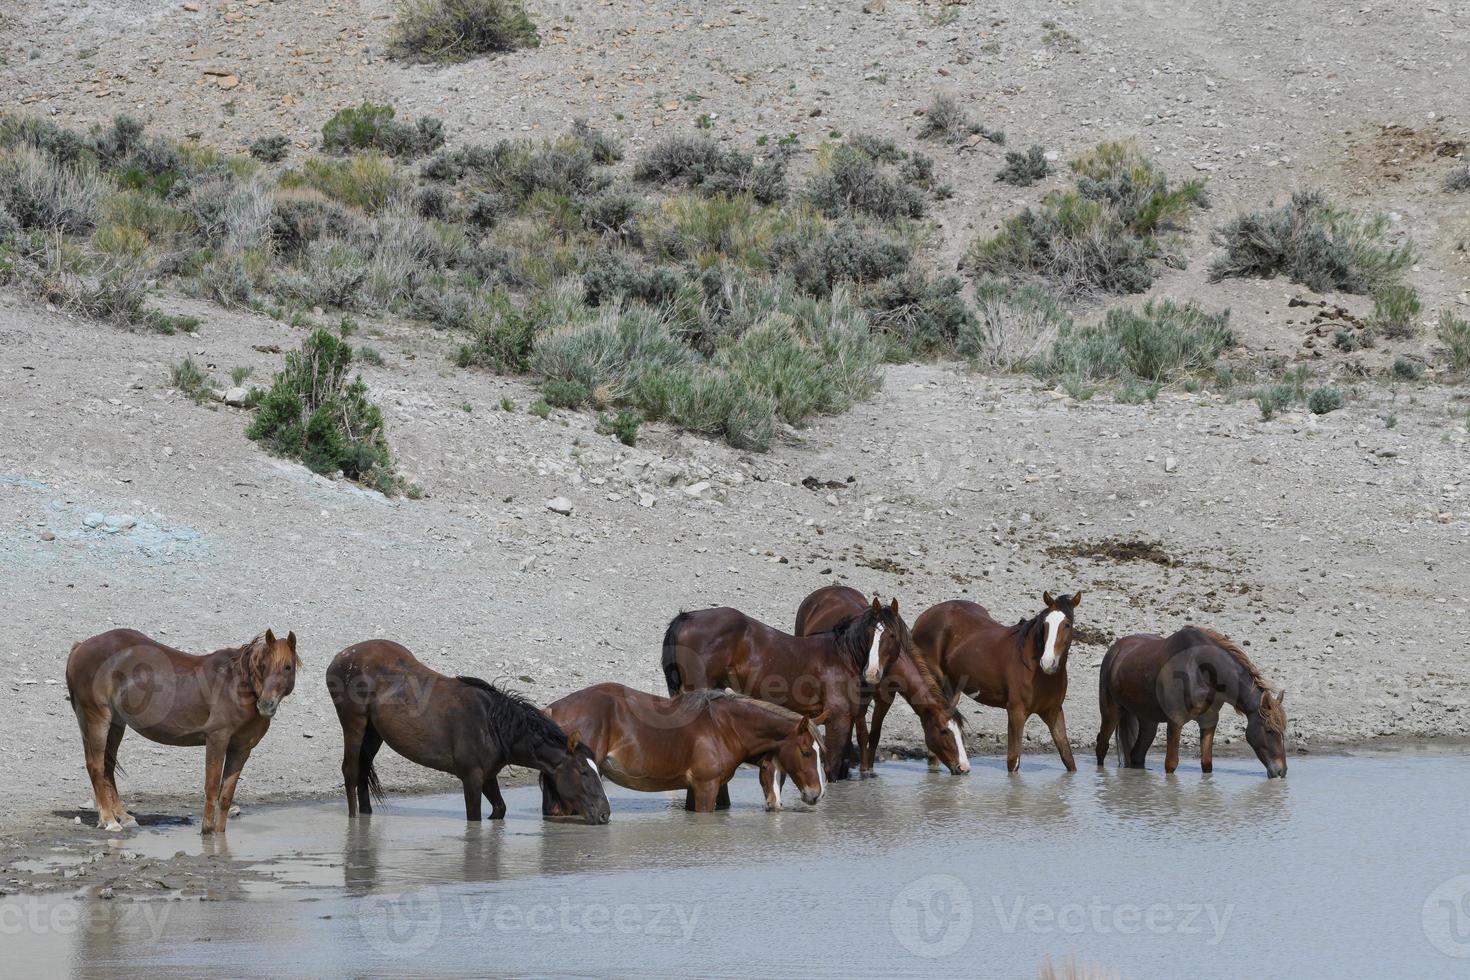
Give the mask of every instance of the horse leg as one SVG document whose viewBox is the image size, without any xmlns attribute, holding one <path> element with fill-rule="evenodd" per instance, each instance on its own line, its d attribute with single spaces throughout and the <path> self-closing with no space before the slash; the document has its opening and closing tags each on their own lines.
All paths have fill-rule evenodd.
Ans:
<svg viewBox="0 0 1470 980">
<path fill-rule="evenodd" d="M 228 741 L 227 737 L 215 734 L 208 737 L 206 741 L 205 774 L 205 804 L 201 830 L 202 834 L 213 834 L 218 829 L 222 829 L 223 821 L 219 812 L 219 802 L 224 763 L 227 751 Z"/>
<path fill-rule="evenodd" d="M 1166 774 L 1173 774 L 1178 767 L 1180 742 L 1182 730 L 1182 725 L 1169 721 L 1166 727 L 1166 746 L 1165 769 Z"/>
<path fill-rule="evenodd" d="M 773 812 L 781 810 L 780 791 L 776 781 L 777 771 L 774 756 L 769 756 L 761 761 L 759 769 L 760 784 L 766 803 L 766 810 Z"/>
<path fill-rule="evenodd" d="M 873 773 L 876 753 L 879 744 L 883 720 L 893 701 L 893 694 L 885 694 L 881 684 L 873 698 L 873 715 L 871 723 L 868 727 L 867 736 L 862 745 L 862 755 L 860 763 L 860 773 Z"/>
<path fill-rule="evenodd" d="M 1019 761 L 1024 727 L 1029 714 L 1024 706 L 1010 706 L 1008 712 L 1007 767 L 1009 772 L 1015 772 L 1019 770 Z"/>
<path fill-rule="evenodd" d="M 1117 708 L 1110 700 L 1106 700 L 1100 705 L 1101 719 L 1101 724 L 1095 745 L 1096 760 L 1099 767 L 1104 767 L 1110 742 L 1118 726 L 1119 721 Z"/>
<path fill-rule="evenodd" d="M 707 813 L 713 813 L 717 809 L 719 794 L 722 784 L 716 780 L 710 780 L 697 783 L 690 789 L 687 799 L 686 807 L 694 812 Z"/>
<path fill-rule="evenodd" d="M 731 806 L 731 801 L 728 786 L 728 782 L 720 783 L 716 799 L 715 809 L 720 810 L 728 810 Z"/>
<path fill-rule="evenodd" d="M 136 818 L 127 811 L 120 797 L 115 778 L 118 750 L 126 729 L 126 724 L 120 719 L 113 719 L 108 732 L 104 756 L 104 779 L 109 792 L 112 811 L 122 828 L 134 828 L 138 826 Z"/>
<path fill-rule="evenodd" d="M 232 807 L 234 794 L 244 765 L 250 756 L 253 746 L 239 745 L 231 745 L 227 750 L 223 766 L 217 826 L 218 832 L 225 832 L 226 823 Z"/>
<path fill-rule="evenodd" d="M 1048 727 L 1065 768 L 1070 772 L 1076 772 L 1076 766 L 1071 745 L 1067 734 L 1063 707 L 1059 706 L 1048 714 L 1043 716 L 1043 720 Z"/>
<path fill-rule="evenodd" d="M 1139 719 L 1137 723 L 1137 730 L 1130 753 L 1128 764 L 1130 768 L 1146 768 L 1146 756 L 1156 736 L 1158 727 L 1158 723 L 1145 723 Z"/>
<path fill-rule="evenodd" d="M 359 765 L 363 738 L 367 723 L 365 715 L 351 718 L 342 718 L 343 746 L 343 757 L 341 767 L 347 799 L 348 817 L 353 818 L 359 815 L 359 786 L 362 776 Z M 364 807 L 365 812 L 371 812 L 370 807 Z"/>
<path fill-rule="evenodd" d="M 1200 729 L 1200 761 L 1202 773 L 1212 773 L 1212 755 L 1215 732 L 1215 725 L 1206 727 L 1202 725 Z"/>
<path fill-rule="evenodd" d="M 480 822 L 482 818 L 481 795 L 485 791 L 483 770 L 477 769 L 472 769 L 461 775 L 466 813 L 466 820 L 470 822 Z"/>
<path fill-rule="evenodd" d="M 82 709 L 78 709 L 77 714 L 83 740 L 86 769 L 93 788 L 98 815 L 98 828 L 113 831 L 122 829 L 115 807 L 113 796 L 107 777 L 106 748 L 111 732 L 111 718 L 106 716 L 91 717 Z"/>
<path fill-rule="evenodd" d="M 491 804 L 490 820 L 504 820 L 507 809 L 498 781 L 498 773 L 492 773 L 487 775 L 484 781 L 483 793 Z"/>
<path fill-rule="evenodd" d="M 824 742 L 824 766 L 826 779 L 830 782 L 850 778 L 850 769 L 846 754 L 853 723 L 849 716 L 839 712 L 833 717 L 829 717 L 825 725 Z"/>
</svg>

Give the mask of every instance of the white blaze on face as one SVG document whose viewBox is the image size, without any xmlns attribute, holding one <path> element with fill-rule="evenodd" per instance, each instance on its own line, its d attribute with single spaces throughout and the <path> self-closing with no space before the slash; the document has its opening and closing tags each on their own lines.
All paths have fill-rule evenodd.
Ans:
<svg viewBox="0 0 1470 980">
<path fill-rule="evenodd" d="M 969 773 L 971 769 L 965 749 L 959 724 L 957 720 L 951 719 L 947 726 L 954 737 L 958 752 L 958 768 L 961 773 Z"/>
<path fill-rule="evenodd" d="M 597 765 L 592 759 L 588 758 L 586 761 L 593 773 L 600 779 L 600 771 Z"/>
<path fill-rule="evenodd" d="M 878 681 L 880 664 L 879 653 L 880 644 L 884 628 L 881 622 L 876 624 L 864 674 L 865 678 L 870 684 Z"/>
<path fill-rule="evenodd" d="M 825 794 L 826 785 L 825 768 L 822 755 L 822 749 L 820 739 L 814 737 L 814 747 L 819 781 L 818 800 Z"/>
<path fill-rule="evenodd" d="M 1048 674 L 1054 673 L 1058 669 L 1059 661 L 1056 646 L 1060 627 L 1065 620 L 1065 613 L 1058 610 L 1053 610 L 1046 615 L 1044 622 L 1044 648 L 1040 663 L 1041 669 Z"/>
</svg>

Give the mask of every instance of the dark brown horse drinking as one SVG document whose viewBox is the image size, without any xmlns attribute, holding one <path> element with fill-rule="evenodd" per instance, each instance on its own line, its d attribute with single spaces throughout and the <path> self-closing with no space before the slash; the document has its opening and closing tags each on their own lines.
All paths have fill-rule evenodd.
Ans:
<svg viewBox="0 0 1470 980">
<path fill-rule="evenodd" d="M 670 622 L 664 638 L 662 663 L 670 695 L 692 690 L 727 688 L 786 708 L 826 725 L 825 754 L 826 777 L 830 780 L 847 779 L 850 770 L 844 750 L 862 706 L 863 675 L 878 670 L 875 656 L 878 625 L 893 626 L 887 609 L 865 606 L 864 612 L 830 631 L 799 638 L 762 623 L 734 609 L 725 607 L 680 614 Z"/>
<path fill-rule="evenodd" d="M 977 603 L 960 600 L 943 602 L 925 611 L 915 622 L 913 632 L 916 650 L 942 675 L 956 704 L 962 693 L 984 705 L 1005 708 L 1008 716 L 1007 767 L 1012 773 L 1018 769 L 1024 724 L 1031 715 L 1039 715 L 1048 727 L 1066 770 L 1075 771 L 1075 762 L 1066 731 L 1063 705 L 1067 690 L 1067 660 L 1071 641 L 1074 610 L 1083 594 L 1055 597 L 1048 591 L 1043 596 L 1044 608 L 1034 616 L 1008 627 L 995 620 Z"/>
<path fill-rule="evenodd" d="M 588 823 L 607 823 L 610 809 L 590 753 L 529 701 L 477 678 L 444 676 L 416 660 L 406 648 L 389 640 L 369 640 L 343 649 L 327 668 L 327 686 L 343 730 L 344 750 L 342 767 L 350 817 L 372 812 L 372 796 L 380 793 L 373 761 L 383 743 L 412 762 L 457 776 L 462 782 L 467 820 L 480 821 L 482 795 L 492 803 L 491 819 L 503 819 L 506 811 L 497 776 L 507 763 L 536 769 L 553 784 L 562 798 L 572 801 Z"/>
<path fill-rule="evenodd" d="M 1116 731 L 1119 754 L 1125 767 L 1142 769 L 1160 723 L 1167 726 L 1165 771 L 1172 774 L 1178 766 L 1181 731 L 1190 720 L 1199 725 L 1201 772 L 1211 773 L 1214 736 L 1221 708 L 1228 704 L 1246 717 L 1246 739 L 1271 778 L 1286 775 L 1284 692 L 1274 692 L 1242 650 L 1222 634 L 1188 625 L 1167 638 L 1151 634 L 1137 634 L 1117 639 L 1103 659 L 1099 681 L 1099 702 L 1102 722 L 1096 744 L 1098 766 L 1105 762 L 1109 742 Z"/>
<path fill-rule="evenodd" d="M 548 706 L 547 713 L 568 732 L 578 735 L 605 777 L 627 788 L 647 792 L 686 789 L 686 809 L 711 813 L 729 800 L 720 792 L 741 764 L 757 765 L 768 810 L 780 810 L 778 777 L 791 776 L 806 803 L 818 803 L 826 789 L 821 749 L 814 724 L 803 716 L 766 702 L 718 690 L 693 691 L 668 699 L 611 683 L 602 683 L 574 693 Z M 542 779 L 544 814 L 576 814 L 578 809 Z"/>
<path fill-rule="evenodd" d="M 914 654 L 911 632 L 899 614 L 897 599 L 893 600 L 875 630 L 876 636 L 864 675 L 863 697 L 855 727 L 860 753 L 860 772 L 872 773 L 883 720 L 896 695 L 902 695 L 920 719 L 928 753 L 957 775 L 971 770 L 963 748 L 960 717 L 933 671 Z M 834 585 L 815 590 L 799 605 L 795 634 L 802 636 L 839 629 L 844 622 L 858 617 L 869 609 L 869 603 L 859 591 L 846 586 Z M 865 711 L 870 700 L 874 705 L 872 726 L 869 732 Z M 879 599 L 873 599 L 871 609 L 883 613 Z"/>
<path fill-rule="evenodd" d="M 205 807 L 200 829 L 206 834 L 224 832 L 241 772 L 253 749 L 265 735 L 280 701 L 292 692 L 299 662 L 294 632 L 280 640 L 269 630 L 242 646 L 198 657 L 166 646 L 135 630 L 115 629 L 73 645 L 67 662 L 66 681 L 70 700 L 81 730 L 88 774 L 94 790 L 100 829 L 116 830 L 137 825 L 122 803 L 114 777 L 119 745 L 128 726 L 153 741 L 170 746 L 205 746 Z"/>
</svg>

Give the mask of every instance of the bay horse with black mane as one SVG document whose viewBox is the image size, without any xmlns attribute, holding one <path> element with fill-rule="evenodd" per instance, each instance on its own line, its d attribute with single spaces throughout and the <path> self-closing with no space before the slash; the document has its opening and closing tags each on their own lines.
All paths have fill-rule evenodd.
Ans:
<svg viewBox="0 0 1470 980">
<path fill-rule="evenodd" d="M 953 706 L 963 694 L 984 705 L 1007 710 L 1007 769 L 1018 771 L 1024 723 L 1035 713 L 1046 723 L 1066 770 L 1077 769 L 1066 731 L 1063 705 L 1067 690 L 1067 659 L 1071 643 L 1074 611 L 1083 596 L 1080 591 L 1071 596 L 1043 593 L 1043 607 L 1037 614 L 1008 627 L 992 618 L 981 604 L 957 599 L 935 605 L 919 616 L 912 628 L 916 650 L 938 671 L 952 692 Z"/>
<path fill-rule="evenodd" d="M 1102 721 L 1095 748 L 1099 767 L 1105 762 L 1109 741 L 1115 733 L 1123 766 L 1142 769 L 1160 723 L 1167 726 L 1165 773 L 1173 773 L 1178 766 L 1181 731 L 1191 720 L 1199 725 L 1201 772 L 1211 773 L 1213 742 L 1221 707 L 1230 705 L 1246 717 L 1246 739 L 1271 778 L 1286 776 L 1287 764 L 1284 740 L 1287 719 L 1283 704 L 1284 692 L 1273 691 L 1244 652 L 1221 633 L 1188 625 L 1166 638 L 1155 634 L 1137 634 L 1117 639 L 1103 659 L 1099 680 L 1099 703 Z"/>
<path fill-rule="evenodd" d="M 957 775 L 970 772 L 961 734 L 962 718 L 926 661 L 915 656 L 911 631 L 900 615 L 895 597 L 878 623 L 864 678 L 863 696 L 855 726 L 861 773 L 872 773 L 883 720 L 896 695 L 903 696 L 920 720 L 928 753 Z M 795 627 L 798 637 L 841 628 L 843 622 L 862 615 L 869 607 L 869 601 L 853 587 L 832 584 L 814 591 L 799 605 Z M 868 702 L 874 704 L 871 730 L 865 720 Z M 871 603 L 874 611 L 885 612 L 876 596 Z"/>
<path fill-rule="evenodd" d="M 133 629 L 114 629 L 73 645 L 65 672 L 68 696 L 81 729 L 88 773 L 96 800 L 99 828 L 114 831 L 138 825 L 121 800 L 115 780 L 118 748 L 128 726 L 153 741 L 170 746 L 205 746 L 205 807 L 200 829 L 205 835 L 224 831 L 243 766 L 266 732 L 281 701 L 292 692 L 299 663 L 294 632 L 279 640 L 270 629 L 244 645 L 198 656 L 166 646 Z"/>
<path fill-rule="evenodd" d="M 527 699 L 474 677 L 442 675 L 418 661 L 407 648 L 393 641 L 378 639 L 355 644 L 338 653 L 327 669 L 326 683 L 343 731 L 344 745 L 342 769 L 350 817 L 372 813 L 372 796 L 382 797 L 373 761 L 383 743 L 416 764 L 454 775 L 462 782 L 467 821 L 481 821 L 481 795 L 491 801 L 491 820 L 503 819 L 507 808 L 498 784 L 498 774 L 508 763 L 535 769 L 548 779 L 562 797 L 573 802 L 588 824 L 608 823 L 609 806 L 590 752 Z"/>
<path fill-rule="evenodd" d="M 825 777 L 818 731 L 808 718 L 773 704 L 722 690 L 699 690 L 665 698 L 613 683 L 603 683 L 578 691 L 549 705 L 546 711 L 564 729 L 579 737 L 604 776 L 623 787 L 646 792 L 686 789 L 686 809 L 707 813 L 728 806 L 728 795 L 720 793 L 742 763 L 758 766 L 767 811 L 781 809 L 779 780 L 790 775 L 807 805 L 818 803 L 825 791 Z M 551 814 L 576 813 L 543 778 L 543 813 Z"/>
<path fill-rule="evenodd" d="M 848 779 L 850 770 L 844 749 L 862 705 L 862 679 L 867 672 L 877 676 L 876 650 L 878 625 L 891 623 L 888 612 L 876 604 L 832 630 L 799 638 L 760 622 L 733 608 L 723 607 L 681 613 L 670 622 L 663 641 L 662 665 L 670 694 L 710 688 L 727 688 L 793 710 L 826 726 L 824 742 L 827 780 Z"/>
</svg>

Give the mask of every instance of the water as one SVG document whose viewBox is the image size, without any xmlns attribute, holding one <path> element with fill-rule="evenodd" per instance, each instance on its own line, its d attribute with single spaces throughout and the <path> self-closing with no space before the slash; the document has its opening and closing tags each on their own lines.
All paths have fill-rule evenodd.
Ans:
<svg viewBox="0 0 1470 980">
<path fill-rule="evenodd" d="M 1007 776 L 1001 760 L 979 759 L 970 778 L 928 774 L 915 764 L 886 763 L 877 778 L 835 785 L 816 808 L 794 804 L 778 815 L 763 812 L 754 773 L 741 772 L 730 813 L 691 816 L 667 797 L 612 790 L 613 822 L 604 827 L 542 822 L 534 787 L 506 791 L 510 814 L 502 824 L 465 825 L 460 795 L 392 800 L 371 818 L 349 823 L 341 801 L 256 809 L 230 825 L 228 854 L 281 879 L 242 901 L 133 902 L 14 897 L 0 901 L 5 973 L 92 975 L 124 970 L 157 978 L 219 975 L 602 974 L 777 976 L 931 975 L 1034 976 L 1046 958 L 1076 960 L 1124 977 L 1301 976 L 1467 976 L 1470 951 L 1470 858 L 1463 843 L 1470 757 L 1402 755 L 1293 757 L 1289 779 L 1268 781 L 1254 761 L 1220 760 L 1213 775 L 1084 769 L 1074 775 L 1033 754 L 1018 776 Z M 126 846 L 146 854 L 198 853 L 207 846 L 190 826 L 140 831 Z"/>
</svg>

